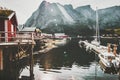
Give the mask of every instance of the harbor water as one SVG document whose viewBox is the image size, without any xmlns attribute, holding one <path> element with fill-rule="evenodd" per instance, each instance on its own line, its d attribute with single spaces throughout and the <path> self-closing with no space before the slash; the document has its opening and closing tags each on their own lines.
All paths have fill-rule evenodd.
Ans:
<svg viewBox="0 0 120 80">
<path fill-rule="evenodd" d="M 51 50 L 45 53 L 40 53 L 36 55 L 34 55 L 34 66 L 33 68 L 34 80 L 120 80 L 118 75 L 108 74 L 104 73 L 100 68 L 99 63 L 99 58 L 94 53 L 90 52 L 86 52 L 85 49 L 80 48 L 78 44 L 78 41 L 80 41 L 75 39 L 73 40 L 72 40 L 68 43 L 66 45 L 51 49 Z M 30 79 L 26 79 L 30 76 L 30 73 L 29 68 L 30 70 L 29 63 L 29 58 L 25 58 L 24 60 L 17 62 L 11 63 L 10 62 L 8 66 L 6 66 L 6 71 L 5 71 L 1 74 L 0 74 L 1 79 L 0 80 L 28 80 Z M 39 52 L 34 52 L 37 53 Z M 3 73 L 4 73 L 4 76 L 3 74 L 2 76 Z"/>
</svg>

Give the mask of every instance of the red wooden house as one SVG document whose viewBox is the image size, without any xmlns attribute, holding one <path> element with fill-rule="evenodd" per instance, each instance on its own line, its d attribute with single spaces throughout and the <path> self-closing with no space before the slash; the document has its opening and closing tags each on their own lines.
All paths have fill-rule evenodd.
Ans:
<svg viewBox="0 0 120 80">
<path fill-rule="evenodd" d="M 0 9 L 0 41 L 4 41 L 7 42 L 12 41 L 13 37 L 17 36 L 16 35 L 16 31 L 18 30 L 17 27 L 18 25 L 15 12 L 11 10 L 6 10 Z"/>
</svg>

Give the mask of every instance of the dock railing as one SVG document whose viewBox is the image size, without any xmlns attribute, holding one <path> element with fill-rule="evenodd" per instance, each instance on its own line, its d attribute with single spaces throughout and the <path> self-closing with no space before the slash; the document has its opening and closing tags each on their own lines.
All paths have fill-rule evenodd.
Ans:
<svg viewBox="0 0 120 80">
<path fill-rule="evenodd" d="M 34 40 L 34 32 L 8 32 L 0 31 L 0 43 L 4 43 L 17 42 L 30 42 Z"/>
</svg>

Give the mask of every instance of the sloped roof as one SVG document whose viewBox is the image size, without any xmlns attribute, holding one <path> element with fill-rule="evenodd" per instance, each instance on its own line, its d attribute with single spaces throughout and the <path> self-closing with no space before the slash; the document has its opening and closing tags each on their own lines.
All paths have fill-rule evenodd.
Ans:
<svg viewBox="0 0 120 80">
<path fill-rule="evenodd" d="M 32 32 L 35 31 L 36 27 L 25 27 L 20 31 L 28 31 Z"/>
<path fill-rule="evenodd" d="M 9 16 L 15 11 L 9 10 L 4 10 L 0 9 L 0 18 L 8 18 L 8 16 Z"/>
<path fill-rule="evenodd" d="M 13 21 L 11 22 L 17 26 L 18 24 L 16 16 L 15 11 L 4 9 L 0 9 L 0 19 L 7 19 Z"/>
<path fill-rule="evenodd" d="M 37 32 L 41 32 L 41 30 L 35 27 L 25 27 L 20 31 L 25 32 L 32 32 L 36 31 Z"/>
</svg>

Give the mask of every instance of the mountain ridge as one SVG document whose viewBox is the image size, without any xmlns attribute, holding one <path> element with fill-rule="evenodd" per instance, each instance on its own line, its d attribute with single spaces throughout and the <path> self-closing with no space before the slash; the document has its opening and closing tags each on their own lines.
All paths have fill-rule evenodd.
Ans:
<svg viewBox="0 0 120 80">
<path fill-rule="evenodd" d="M 59 3 L 50 3 L 46 1 L 43 1 L 35 12 L 34 11 L 30 18 L 26 21 L 25 25 L 30 27 L 33 26 L 38 27 L 44 31 L 46 32 L 47 31 L 52 33 L 57 32 L 71 32 L 68 30 L 72 30 L 76 31 L 76 34 L 82 34 L 79 32 L 83 30 L 84 29 L 95 29 L 96 20 L 96 16 L 95 15 L 96 11 L 92 9 L 90 5 L 82 6 L 75 8 L 70 4 L 68 5 L 63 5 Z M 114 6 L 112 7 L 107 8 L 103 9 L 100 9 L 98 10 L 99 20 L 100 29 L 112 28 L 116 28 L 120 27 L 120 22 L 119 24 L 120 18 L 120 14 L 119 16 L 120 10 L 120 6 Z M 114 11 L 114 15 L 113 13 Z"/>
</svg>

